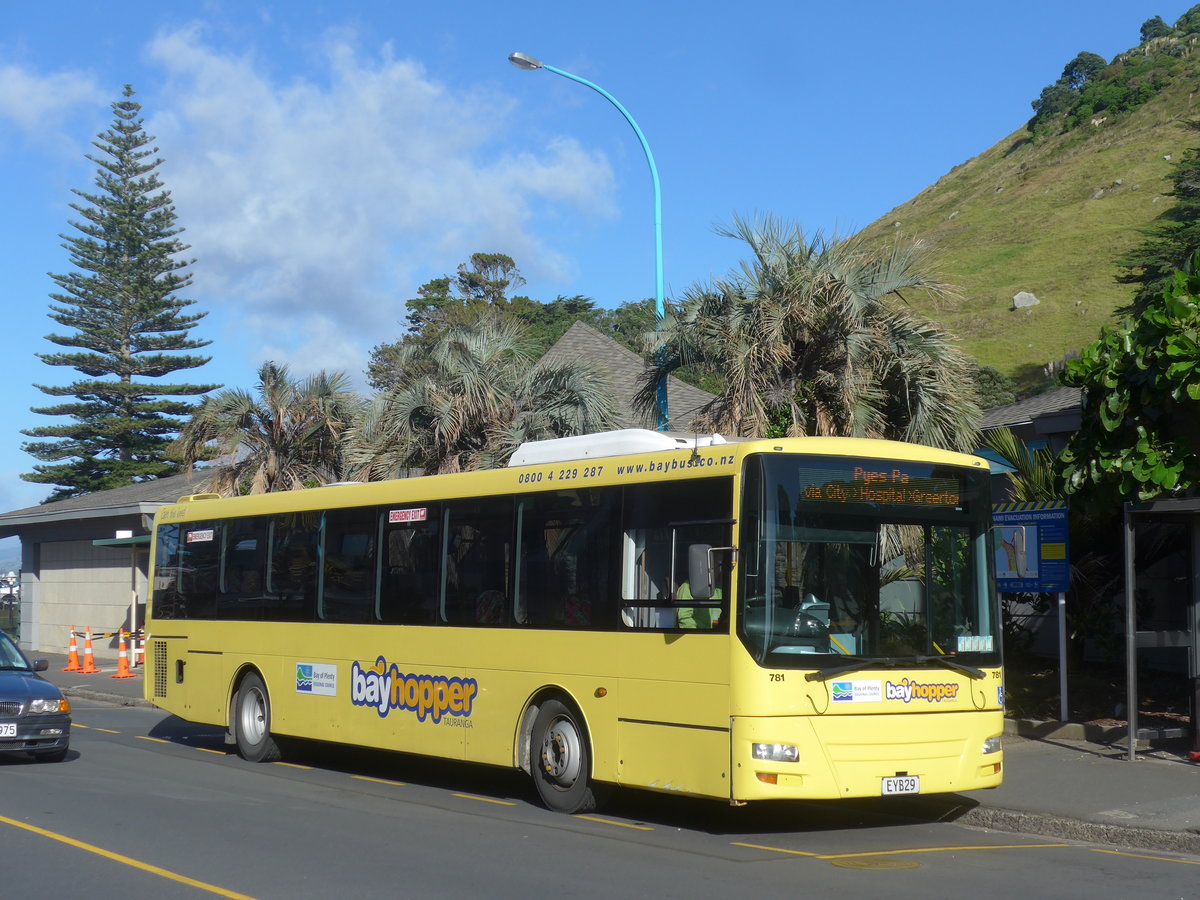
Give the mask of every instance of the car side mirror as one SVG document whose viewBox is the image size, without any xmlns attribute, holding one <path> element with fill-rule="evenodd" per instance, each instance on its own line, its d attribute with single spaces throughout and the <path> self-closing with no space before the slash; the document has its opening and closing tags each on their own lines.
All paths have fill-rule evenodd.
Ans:
<svg viewBox="0 0 1200 900">
<path fill-rule="evenodd" d="M 49 666 L 48 660 L 44 659 L 37 659 L 33 661 L 33 671 L 37 672 L 46 671 Z"/>
<path fill-rule="evenodd" d="M 712 548 L 710 544 L 690 544 L 688 550 L 688 572 L 689 588 L 693 599 L 700 600 L 706 600 L 711 599 L 713 592 L 713 576 L 711 556 Z"/>
</svg>

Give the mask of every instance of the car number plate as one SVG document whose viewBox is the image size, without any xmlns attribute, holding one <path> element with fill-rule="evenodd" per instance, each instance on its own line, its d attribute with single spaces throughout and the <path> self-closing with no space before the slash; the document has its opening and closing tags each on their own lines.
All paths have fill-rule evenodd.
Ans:
<svg viewBox="0 0 1200 900">
<path fill-rule="evenodd" d="M 17 727 L 16 723 L 0 723 L 0 738 L 11 738 L 17 736 Z"/>
<path fill-rule="evenodd" d="M 916 794 L 920 793 L 920 781 L 919 776 L 892 776 L 883 778 L 881 793 L 885 795 Z"/>
</svg>

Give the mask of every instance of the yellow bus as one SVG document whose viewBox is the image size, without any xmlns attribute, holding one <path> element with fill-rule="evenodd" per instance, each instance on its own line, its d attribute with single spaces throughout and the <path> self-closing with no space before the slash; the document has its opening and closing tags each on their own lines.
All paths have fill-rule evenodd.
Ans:
<svg viewBox="0 0 1200 900">
<path fill-rule="evenodd" d="M 224 499 L 202 493 L 163 507 L 156 515 L 145 677 L 147 699 L 186 720 L 220 726 L 248 761 L 279 759 L 278 735 L 525 769 L 546 806 L 566 813 L 587 810 L 613 785 L 730 801 L 883 796 L 985 789 L 1001 783 L 1003 684 L 998 610 L 989 540 L 990 506 L 987 463 L 975 457 L 901 443 L 833 438 L 730 440 L 627 430 L 522 445 L 507 468 Z"/>
</svg>

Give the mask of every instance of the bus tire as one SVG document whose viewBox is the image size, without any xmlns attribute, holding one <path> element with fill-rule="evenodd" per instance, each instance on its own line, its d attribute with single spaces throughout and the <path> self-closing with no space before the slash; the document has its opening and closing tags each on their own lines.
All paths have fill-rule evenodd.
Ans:
<svg viewBox="0 0 1200 900">
<path fill-rule="evenodd" d="M 533 724 L 530 752 L 531 773 L 541 801 L 550 810 L 569 814 L 590 811 L 596 808 L 596 798 L 590 779 L 590 756 L 586 732 L 580 716 L 571 708 L 557 699 L 549 699 L 541 705 Z"/>
<path fill-rule="evenodd" d="M 253 762 L 271 762 L 280 759 L 281 755 L 278 745 L 270 733 L 270 701 L 262 678 L 257 673 L 249 673 L 242 681 L 237 692 L 233 722 L 238 754 L 246 760 Z"/>
</svg>

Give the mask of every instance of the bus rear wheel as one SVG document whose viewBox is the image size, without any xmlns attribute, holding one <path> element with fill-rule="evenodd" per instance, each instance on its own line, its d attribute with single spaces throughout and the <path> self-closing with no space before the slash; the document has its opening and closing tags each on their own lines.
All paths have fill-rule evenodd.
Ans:
<svg viewBox="0 0 1200 900">
<path fill-rule="evenodd" d="M 596 808 L 596 797 L 590 782 L 590 762 L 587 738 L 579 716 L 569 707 L 560 701 L 552 699 L 542 704 L 534 722 L 531 745 L 531 767 L 534 782 L 540 798 L 546 807 L 553 811 L 568 813 L 586 812 Z"/>
<path fill-rule="evenodd" d="M 277 744 L 270 732 L 270 702 L 265 686 L 260 676 L 251 672 L 244 678 L 237 693 L 233 723 L 239 756 L 251 762 L 270 762 L 280 759 L 281 754 Z"/>
</svg>

